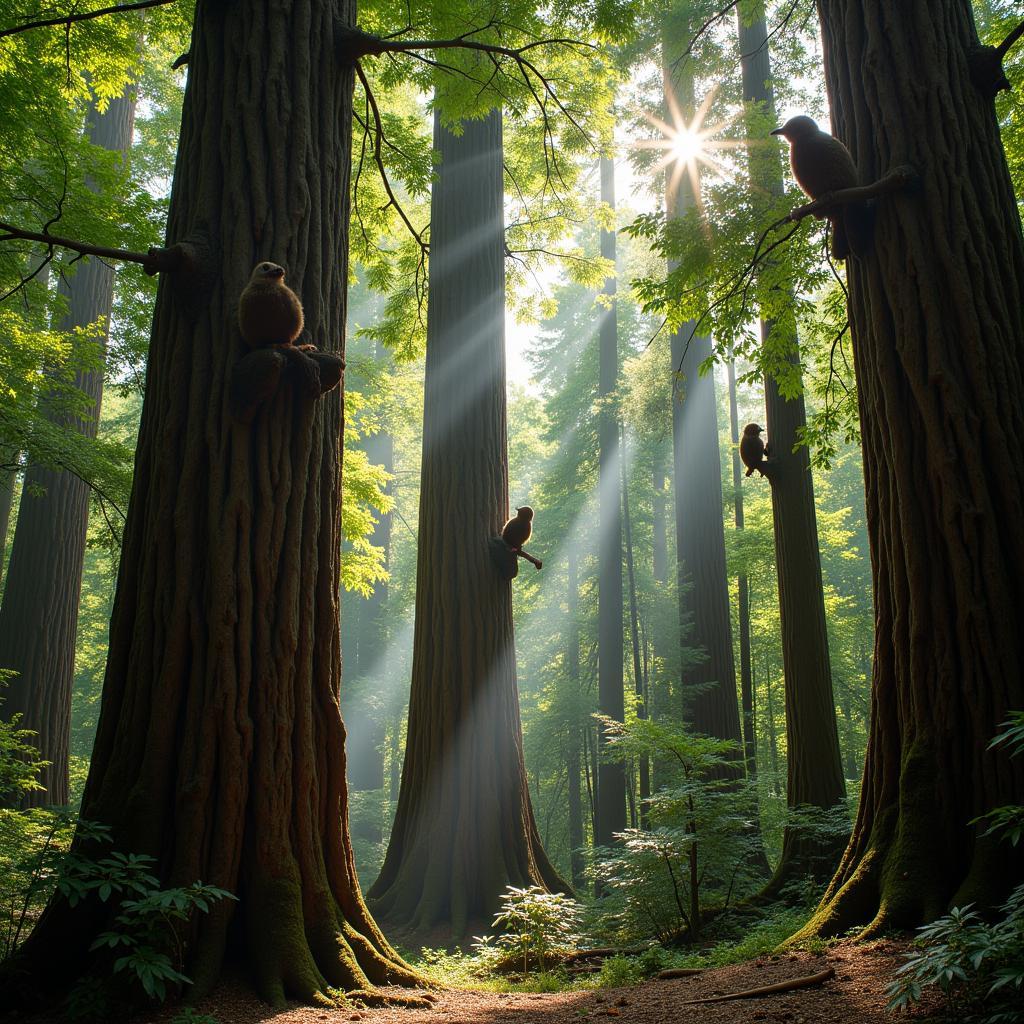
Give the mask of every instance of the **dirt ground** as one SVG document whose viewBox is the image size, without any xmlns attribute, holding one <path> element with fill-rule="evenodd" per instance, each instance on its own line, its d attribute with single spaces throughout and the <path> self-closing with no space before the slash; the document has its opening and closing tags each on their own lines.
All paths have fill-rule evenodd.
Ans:
<svg viewBox="0 0 1024 1024">
<path fill-rule="evenodd" d="M 219 1024 L 312 1024 L 353 1021 L 371 1024 L 585 1024 L 639 1024 L 745 1024 L 749 1022 L 773 1022 L 848 1024 L 892 1024 L 897 1018 L 886 1012 L 884 990 L 899 965 L 907 943 L 881 940 L 869 943 L 836 945 L 820 955 L 797 952 L 777 954 L 679 979 L 650 981 L 628 988 L 541 994 L 498 993 L 458 990 L 433 991 L 430 995 L 435 1000 L 429 1008 L 330 1009 L 295 1006 L 276 1012 L 240 988 L 225 986 L 196 1009 L 215 1017 Z M 832 967 L 835 977 L 814 987 L 754 998 L 695 1005 L 688 1001 L 741 991 L 818 973 Z M 144 1024 L 168 1024 L 175 1014 L 172 1009 L 144 1019 Z M 927 1004 L 909 1019 L 923 1021 L 929 1008 Z"/>
</svg>

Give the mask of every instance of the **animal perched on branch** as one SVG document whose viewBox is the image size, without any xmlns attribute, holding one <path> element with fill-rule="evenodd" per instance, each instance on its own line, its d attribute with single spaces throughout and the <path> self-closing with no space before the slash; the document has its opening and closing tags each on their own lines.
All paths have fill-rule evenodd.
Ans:
<svg viewBox="0 0 1024 1024">
<path fill-rule="evenodd" d="M 517 514 L 506 522 L 501 533 L 501 538 L 515 554 L 528 560 L 538 569 L 542 568 L 542 562 L 523 550 L 523 546 L 530 538 L 532 534 L 532 523 L 534 516 L 534 510 L 529 506 L 523 506 L 516 509 Z"/>
<path fill-rule="evenodd" d="M 508 520 L 504 526 L 501 533 L 502 539 L 511 547 L 518 550 L 528 541 L 532 534 L 532 521 L 534 517 L 534 510 L 528 506 L 523 506 L 516 509 L 516 515 Z"/>
<path fill-rule="evenodd" d="M 285 269 L 267 260 L 256 265 L 239 299 L 238 312 L 238 324 L 243 338 L 249 347 L 254 349 L 273 348 L 282 352 L 287 358 L 291 376 L 311 398 L 321 394 L 318 366 L 302 353 L 316 352 L 316 346 L 307 344 L 298 346 L 294 344 L 304 328 L 304 316 L 301 302 L 295 292 L 285 284 Z"/>
<path fill-rule="evenodd" d="M 265 261 L 256 265 L 246 286 L 239 299 L 238 320 L 242 337 L 252 349 L 278 345 L 292 345 L 301 334 L 304 324 L 303 308 L 298 296 L 284 283 L 285 271 L 280 265 Z"/>
<path fill-rule="evenodd" d="M 339 355 L 320 351 L 312 344 L 294 345 L 304 327 L 303 307 L 298 297 L 284 282 L 285 271 L 280 265 L 265 261 L 256 265 L 239 299 L 238 324 L 243 339 L 251 351 L 234 366 L 231 382 L 231 407 L 236 418 L 245 422 L 251 420 L 259 407 L 276 393 L 282 378 L 294 382 L 307 399 L 314 399 L 339 385 L 345 362 Z"/>
<path fill-rule="evenodd" d="M 812 118 L 802 115 L 789 119 L 784 126 L 774 129 L 770 134 L 783 136 L 789 141 L 792 172 L 798 184 L 811 199 L 817 199 L 840 190 L 857 187 L 859 183 L 857 168 L 849 151 L 841 141 L 820 130 Z M 845 259 L 851 252 L 862 257 L 870 245 L 874 207 L 863 201 L 840 205 L 827 214 L 832 226 L 832 254 L 835 259 Z"/>
<path fill-rule="evenodd" d="M 763 431 L 762 427 L 755 423 L 746 424 L 739 446 L 740 458 L 747 467 L 745 476 L 750 477 L 756 469 L 764 476 L 765 472 L 765 465 L 764 460 L 769 453 L 770 449 L 762 440 L 760 435 Z"/>
</svg>

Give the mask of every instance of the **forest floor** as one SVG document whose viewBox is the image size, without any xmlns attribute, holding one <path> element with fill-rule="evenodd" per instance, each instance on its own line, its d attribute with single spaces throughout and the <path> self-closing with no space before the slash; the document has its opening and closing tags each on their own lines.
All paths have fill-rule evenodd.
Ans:
<svg viewBox="0 0 1024 1024">
<path fill-rule="evenodd" d="M 766 955 L 743 963 L 712 969 L 686 978 L 648 981 L 625 988 L 608 988 L 539 994 L 505 993 L 460 989 L 434 990 L 430 1008 L 335 1009 L 295 1006 L 277 1012 L 240 987 L 224 986 L 197 1007 L 198 1012 L 211 1015 L 220 1024 L 317 1024 L 324 1022 L 358 1021 L 362 1024 L 534 1024 L 656 1024 L 683 1022 L 690 1024 L 746 1024 L 750 1022 L 806 1024 L 893 1024 L 894 1014 L 887 1012 L 885 990 L 909 945 L 905 941 L 879 940 L 870 943 L 840 943 L 819 954 L 797 951 Z M 830 967 L 836 973 L 822 985 L 754 998 L 699 1004 L 690 1002 L 821 973 Z M 176 1012 L 170 1009 L 146 1018 L 138 1024 L 169 1024 Z M 920 1022 L 937 1007 L 926 1002 L 909 1019 Z"/>
</svg>

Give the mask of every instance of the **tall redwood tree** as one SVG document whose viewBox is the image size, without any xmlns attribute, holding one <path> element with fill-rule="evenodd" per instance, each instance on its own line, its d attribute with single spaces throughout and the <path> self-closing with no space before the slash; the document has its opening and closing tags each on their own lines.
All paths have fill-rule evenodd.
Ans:
<svg viewBox="0 0 1024 1024">
<path fill-rule="evenodd" d="M 342 352 L 345 322 L 353 70 L 335 35 L 356 20 L 353 0 L 223 3 L 200 0 L 196 12 L 180 141 L 167 231 L 169 242 L 190 244 L 193 263 L 160 278 L 132 495 L 125 529 L 100 720 L 81 815 L 110 826 L 114 849 L 153 855 L 161 881 L 174 885 L 199 879 L 228 888 L 239 898 L 195 919 L 189 931 L 185 969 L 201 992 L 218 978 L 226 960 L 238 962 L 267 1000 L 321 998 L 328 985 L 357 990 L 386 981 L 415 981 L 370 918 L 360 895 L 348 834 L 343 727 L 339 709 L 339 575 L 342 400 L 338 389 L 315 401 L 286 375 L 247 424 L 232 416 L 231 373 L 245 352 L 236 321 L 237 299 L 257 260 L 279 261 L 304 302 L 308 339 L 330 353 Z M 6 993 L 55 990 L 91 967 L 90 945 L 115 908 L 89 899 L 73 908 L 57 897 L 0 983 Z"/>
<path fill-rule="evenodd" d="M 482 119 L 465 121 L 455 136 L 435 110 L 434 145 L 440 159 L 431 198 L 429 290 L 413 664 L 407 740 L 398 805 L 383 869 L 367 895 L 376 915 L 406 935 L 435 941 L 462 938 L 472 928 L 488 928 L 506 885 L 565 888 L 543 850 L 532 812 L 524 764 L 518 697 L 510 583 L 500 572 L 489 551 L 508 513 L 504 327 L 504 200 L 501 110 L 493 110 Z"/>
<path fill-rule="evenodd" d="M 989 89 L 970 74 L 978 41 L 969 0 L 910 0 L 899 4 L 819 0 L 827 86 L 835 133 L 846 142 L 866 183 L 898 165 L 912 165 L 919 175 L 919 188 L 879 200 L 871 252 L 849 262 L 849 304 L 860 409 L 876 621 L 871 722 L 863 789 L 854 834 L 810 931 L 831 934 L 861 923 L 871 931 L 926 922 L 954 903 L 991 902 L 1024 877 L 1024 855 L 971 821 L 995 806 L 1024 802 L 1024 764 L 987 745 L 1010 709 L 1024 707 L 1024 667 L 1018 626 L 1024 594 L 1024 479 L 1019 467 L 1024 437 L 1024 239 Z"/>
</svg>

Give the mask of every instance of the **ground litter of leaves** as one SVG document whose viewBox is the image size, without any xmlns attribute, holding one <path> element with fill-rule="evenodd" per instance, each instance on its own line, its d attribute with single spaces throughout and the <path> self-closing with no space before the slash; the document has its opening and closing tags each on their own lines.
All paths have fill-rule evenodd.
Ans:
<svg viewBox="0 0 1024 1024">
<path fill-rule="evenodd" d="M 879 940 L 867 943 L 834 945 L 818 955 L 797 951 L 766 955 L 747 962 L 714 969 L 686 978 L 648 981 L 631 987 L 540 994 L 500 993 L 459 989 L 433 990 L 427 995 L 435 1001 L 427 1008 L 382 1007 L 362 1009 L 297 1006 L 274 1011 L 240 986 L 225 985 L 195 1008 L 216 1018 L 219 1024 L 312 1024 L 358 1021 L 362 1024 L 508 1024 L 694 1024 L 745 1024 L 749 1022 L 808 1024 L 825 1021 L 831 1024 L 892 1024 L 898 1018 L 886 1010 L 885 986 L 891 981 L 908 946 L 905 941 Z M 818 986 L 753 998 L 694 1005 L 687 1001 L 728 994 L 815 974 L 832 967 L 835 976 Z M 170 1009 L 145 1019 L 146 1024 L 167 1024 L 176 1012 Z M 929 1006 L 925 1005 L 910 1018 L 921 1022 Z M 410 994 L 408 990 L 394 990 L 396 994 Z"/>
</svg>

